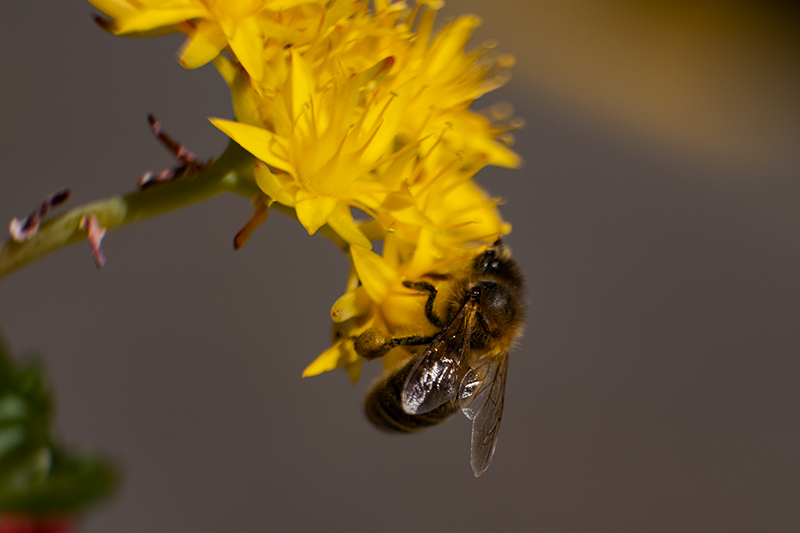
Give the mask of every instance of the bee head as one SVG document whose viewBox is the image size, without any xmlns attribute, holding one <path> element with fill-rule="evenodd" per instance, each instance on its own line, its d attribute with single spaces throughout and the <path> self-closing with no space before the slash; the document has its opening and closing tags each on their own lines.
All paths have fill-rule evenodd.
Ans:
<svg viewBox="0 0 800 533">
<path fill-rule="evenodd" d="M 482 281 L 475 285 L 471 290 L 470 298 L 478 304 L 479 313 L 486 331 L 493 337 L 497 337 L 514 325 L 517 319 L 517 306 L 514 301 L 514 296 L 506 286 L 492 281 Z"/>
<path fill-rule="evenodd" d="M 504 333 L 510 330 L 514 330 L 522 319 L 523 308 L 520 300 L 523 289 L 523 284 L 521 272 L 499 240 L 487 250 L 474 258 L 471 265 L 473 278 L 469 288 L 469 299 L 476 303 L 484 330 L 490 337 L 497 338 L 502 337 Z"/>
<path fill-rule="evenodd" d="M 486 275 L 503 279 L 512 279 L 518 277 L 510 260 L 504 252 L 502 246 L 491 248 L 474 258 L 472 266 L 474 272 L 479 275 Z"/>
</svg>

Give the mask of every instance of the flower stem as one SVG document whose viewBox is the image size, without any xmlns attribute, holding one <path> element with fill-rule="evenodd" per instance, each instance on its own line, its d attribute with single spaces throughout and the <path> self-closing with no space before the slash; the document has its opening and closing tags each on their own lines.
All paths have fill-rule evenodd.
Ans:
<svg viewBox="0 0 800 533">
<path fill-rule="evenodd" d="M 0 251 L 0 278 L 58 249 L 87 238 L 87 233 L 78 226 L 83 216 L 94 215 L 102 227 L 108 230 L 145 218 L 162 214 L 193 203 L 206 200 L 225 192 L 233 192 L 252 198 L 259 190 L 252 176 L 252 165 L 255 159 L 237 144 L 231 141 L 226 150 L 213 164 L 193 178 L 184 178 L 145 189 L 124 194 L 85 204 L 44 222 L 36 235 L 26 242 L 19 243 L 9 239 Z"/>
</svg>

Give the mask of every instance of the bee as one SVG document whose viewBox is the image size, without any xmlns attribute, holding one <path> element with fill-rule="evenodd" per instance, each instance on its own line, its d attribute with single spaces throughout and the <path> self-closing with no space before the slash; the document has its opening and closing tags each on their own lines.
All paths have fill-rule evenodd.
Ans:
<svg viewBox="0 0 800 533">
<path fill-rule="evenodd" d="M 373 424 L 386 431 L 411 432 L 442 422 L 460 409 L 472 423 L 471 450 L 471 466 L 477 478 L 489 467 L 496 446 L 503 408 L 510 349 L 521 332 L 524 312 L 523 297 L 523 280 L 520 270 L 499 241 L 473 258 L 461 272 L 446 279 L 439 298 L 437 288 L 427 281 L 405 282 L 406 287 L 428 294 L 425 306 L 425 317 L 439 332 L 432 336 L 392 337 L 377 328 L 368 329 L 356 338 L 354 344 L 356 352 L 368 359 L 380 357 L 396 346 L 425 346 L 421 351 L 378 381 L 368 393 L 365 403 L 366 414 Z"/>
</svg>

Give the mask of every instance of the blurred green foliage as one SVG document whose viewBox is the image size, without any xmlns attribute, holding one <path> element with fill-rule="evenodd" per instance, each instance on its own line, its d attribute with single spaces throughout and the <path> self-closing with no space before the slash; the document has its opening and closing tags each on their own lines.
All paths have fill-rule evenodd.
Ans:
<svg viewBox="0 0 800 533">
<path fill-rule="evenodd" d="M 105 459 L 89 453 L 69 453 L 57 443 L 52 430 L 53 404 L 51 393 L 45 378 L 42 366 L 37 361 L 30 361 L 17 367 L 0 335 L 0 511 L 29 515 L 74 514 L 90 504 L 109 495 L 114 490 L 116 477 L 113 466 Z"/>
</svg>

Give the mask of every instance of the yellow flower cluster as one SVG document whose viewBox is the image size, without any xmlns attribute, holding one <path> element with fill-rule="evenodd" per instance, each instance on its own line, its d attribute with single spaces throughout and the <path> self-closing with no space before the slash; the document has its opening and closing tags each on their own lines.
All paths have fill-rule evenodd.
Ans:
<svg viewBox="0 0 800 533">
<path fill-rule="evenodd" d="M 183 65 L 192 69 L 212 60 L 231 88 L 237 121 L 213 119 L 212 123 L 261 161 L 254 170 L 255 181 L 269 200 L 294 209 L 298 219 L 311 235 L 325 225 L 348 244 L 352 267 L 347 292 L 332 306 L 336 342 L 303 372 L 310 375 L 345 366 L 355 380 L 360 372 L 361 358 L 354 352 L 352 337 L 373 326 L 393 334 L 424 326 L 423 297 L 401 285 L 403 280 L 445 274 L 483 245 L 490 244 L 511 229 L 500 217 L 495 202 L 471 178 L 485 165 L 519 166 L 519 157 L 507 147 L 508 131 L 517 125 L 513 121 L 502 124 L 493 117 L 470 111 L 473 100 L 504 83 L 513 60 L 507 56 L 489 57 L 491 45 L 465 52 L 468 39 L 480 21 L 474 16 L 459 17 L 434 34 L 435 15 L 443 2 L 419 0 L 413 8 L 402 2 L 339 0 L 89 0 L 114 20 L 110 27 L 115 33 L 148 35 L 180 30 L 190 37 L 178 56 Z M 371 217 L 360 223 L 353 218 L 352 207 Z M 375 241 L 383 241 L 382 256 L 371 251 Z M 386 365 L 397 364 L 389 357 Z"/>
</svg>

